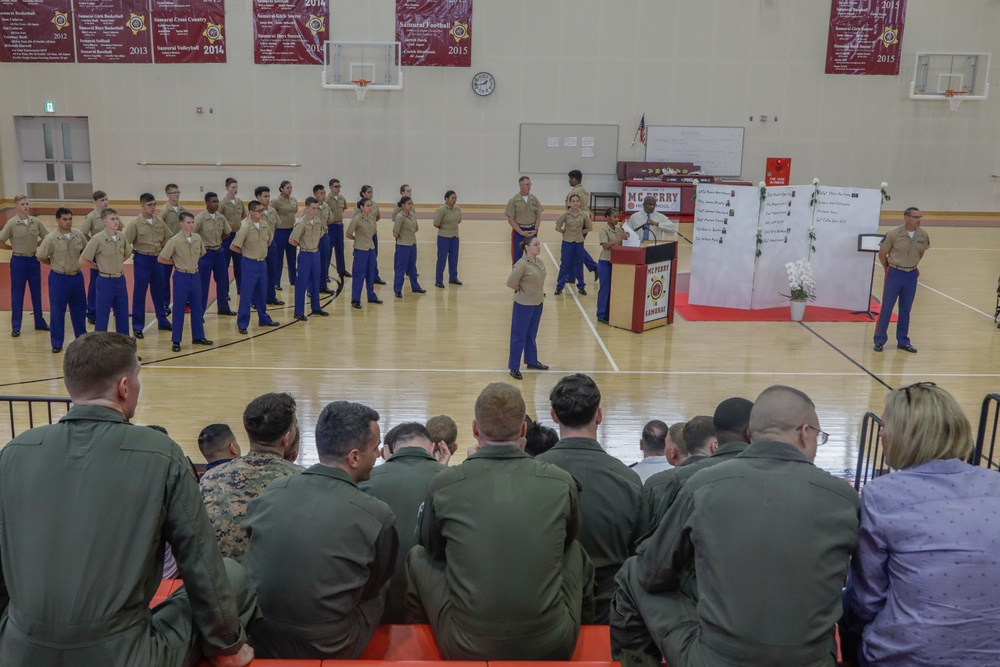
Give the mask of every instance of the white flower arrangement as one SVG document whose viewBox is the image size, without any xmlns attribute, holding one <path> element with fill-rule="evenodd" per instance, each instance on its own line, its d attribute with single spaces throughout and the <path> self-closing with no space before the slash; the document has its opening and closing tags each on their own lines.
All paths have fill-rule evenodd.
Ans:
<svg viewBox="0 0 1000 667">
<path fill-rule="evenodd" d="M 759 185 L 760 195 L 760 200 L 761 202 L 765 201 L 766 197 L 766 185 L 764 181 L 760 181 Z"/>
<path fill-rule="evenodd" d="M 818 177 L 814 177 L 812 181 L 813 187 L 814 185 L 814 190 L 811 197 L 810 204 L 811 207 L 815 207 L 818 200 L 819 188 L 819 181 Z"/>
<path fill-rule="evenodd" d="M 880 186 L 880 190 L 883 202 L 890 201 L 891 197 L 887 193 L 888 182 L 882 182 Z"/>
<path fill-rule="evenodd" d="M 812 180 L 812 184 L 815 186 L 819 184 L 820 182 L 819 178 L 818 177 L 814 177 Z"/>
<path fill-rule="evenodd" d="M 781 296 L 789 298 L 792 301 L 804 301 L 815 300 L 815 296 L 816 286 L 812 270 L 811 265 L 807 259 L 801 259 L 795 262 L 790 262 L 786 264 L 786 268 L 790 289 L 790 294 Z"/>
</svg>

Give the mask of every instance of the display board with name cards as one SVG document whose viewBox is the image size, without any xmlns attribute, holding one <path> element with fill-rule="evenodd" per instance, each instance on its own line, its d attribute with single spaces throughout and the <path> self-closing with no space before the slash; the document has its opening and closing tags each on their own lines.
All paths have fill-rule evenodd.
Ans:
<svg viewBox="0 0 1000 667">
<path fill-rule="evenodd" d="M 762 241 L 754 279 L 754 291 L 751 309 L 765 309 L 787 305 L 789 291 L 786 264 L 808 257 L 809 253 L 808 231 L 813 218 L 813 211 L 810 202 L 814 190 L 813 186 L 768 187 L 760 212 L 759 225 Z"/>
<path fill-rule="evenodd" d="M 760 204 L 758 187 L 703 184 L 697 187 L 690 282 L 689 303 L 749 310 L 751 306 L 754 273 L 756 236 Z"/>
</svg>

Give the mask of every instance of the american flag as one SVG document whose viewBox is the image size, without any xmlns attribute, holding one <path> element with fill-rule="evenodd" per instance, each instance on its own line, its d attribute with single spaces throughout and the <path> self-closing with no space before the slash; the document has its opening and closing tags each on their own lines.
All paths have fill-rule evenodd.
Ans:
<svg viewBox="0 0 1000 667">
<path fill-rule="evenodd" d="M 638 128 L 639 141 L 644 145 L 646 145 L 646 132 L 645 115 L 643 114 L 640 121 Z"/>
</svg>

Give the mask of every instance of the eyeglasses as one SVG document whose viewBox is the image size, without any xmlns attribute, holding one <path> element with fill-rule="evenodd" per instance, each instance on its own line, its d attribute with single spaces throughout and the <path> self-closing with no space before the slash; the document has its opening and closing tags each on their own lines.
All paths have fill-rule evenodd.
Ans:
<svg viewBox="0 0 1000 667">
<path fill-rule="evenodd" d="M 922 219 L 922 215 L 907 215 L 904 217 L 909 217 L 909 218 L 917 220 L 921 220 Z"/>
<path fill-rule="evenodd" d="M 902 388 L 905 392 L 906 397 L 908 405 L 912 404 L 911 403 L 911 389 L 919 387 L 922 388 L 937 387 L 936 383 L 930 382 L 919 382 L 907 386 Z"/>
<path fill-rule="evenodd" d="M 804 425 L 809 429 L 815 430 L 817 433 L 817 445 L 821 446 L 827 443 L 829 439 L 829 434 L 820 430 L 819 428 L 806 424 Z"/>
<path fill-rule="evenodd" d="M 181 194 L 179 190 L 176 191 L 172 191 L 167 193 L 169 195 Z"/>
</svg>

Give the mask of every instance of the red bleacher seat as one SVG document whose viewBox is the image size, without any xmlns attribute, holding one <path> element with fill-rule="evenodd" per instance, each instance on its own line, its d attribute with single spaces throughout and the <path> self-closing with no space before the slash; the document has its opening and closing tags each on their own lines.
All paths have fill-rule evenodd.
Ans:
<svg viewBox="0 0 1000 667">
<path fill-rule="evenodd" d="M 619 667 L 620 663 L 612 661 L 489 661 L 488 667 Z"/>
<path fill-rule="evenodd" d="M 429 625 L 382 625 L 377 628 L 368 646 L 359 660 L 404 661 L 442 661 L 442 656 Z"/>
<path fill-rule="evenodd" d="M 581 629 L 576 647 L 570 661 L 575 662 L 603 662 L 612 661 L 610 643 L 610 627 L 606 625 L 584 625 Z"/>
</svg>

